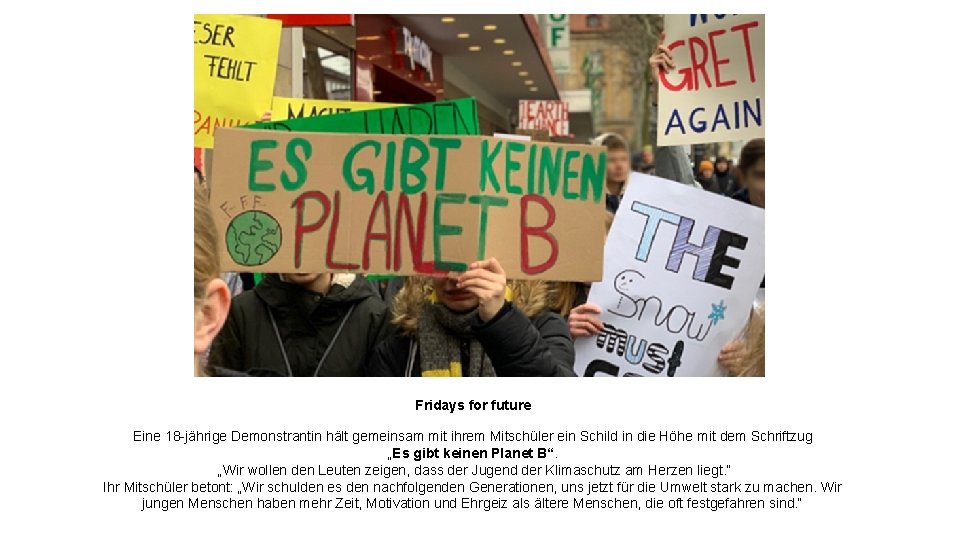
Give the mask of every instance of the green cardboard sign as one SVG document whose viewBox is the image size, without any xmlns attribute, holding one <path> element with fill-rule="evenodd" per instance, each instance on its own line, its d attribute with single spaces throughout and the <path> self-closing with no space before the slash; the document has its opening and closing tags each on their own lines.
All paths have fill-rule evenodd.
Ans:
<svg viewBox="0 0 960 540">
<path fill-rule="evenodd" d="M 244 128 L 286 131 L 335 133 L 431 135 L 429 134 L 456 135 L 480 135 L 479 122 L 475 97 L 462 99 L 337 114 L 303 118 L 293 118 L 280 121 L 252 124 Z"/>
</svg>

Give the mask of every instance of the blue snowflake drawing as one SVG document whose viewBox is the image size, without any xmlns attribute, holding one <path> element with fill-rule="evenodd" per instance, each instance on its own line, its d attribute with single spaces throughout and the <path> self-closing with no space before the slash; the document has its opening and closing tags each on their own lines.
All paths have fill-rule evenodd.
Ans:
<svg viewBox="0 0 960 540">
<path fill-rule="evenodd" d="M 720 320 L 724 319 L 725 309 L 726 311 L 727 306 L 725 306 L 723 300 L 718 304 L 712 304 L 712 312 L 708 317 L 712 322 L 713 325 L 717 325 Z"/>
</svg>

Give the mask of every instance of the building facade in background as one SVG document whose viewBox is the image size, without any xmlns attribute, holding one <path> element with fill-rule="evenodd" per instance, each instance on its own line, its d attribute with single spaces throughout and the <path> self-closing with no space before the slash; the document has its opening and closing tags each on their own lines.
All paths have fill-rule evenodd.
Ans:
<svg viewBox="0 0 960 540">
<path fill-rule="evenodd" d="M 557 73 L 561 95 L 578 96 L 584 104 L 589 103 L 589 112 L 593 130 L 597 134 L 612 132 L 622 135 L 630 144 L 632 151 L 638 152 L 646 145 L 656 146 L 656 112 L 654 102 L 654 90 L 658 81 L 649 68 L 648 59 L 654 50 L 663 26 L 662 15 L 642 14 L 573 14 L 565 16 L 569 26 L 569 40 L 560 42 L 568 56 L 569 70 Z M 705 159 L 723 156 L 736 159 L 744 140 L 704 145 L 695 145 L 688 150 L 692 163 Z M 561 16 L 541 15 L 541 27 L 548 30 L 552 21 L 562 20 Z M 549 44 L 554 36 L 549 32 L 544 38 Z"/>
<path fill-rule="evenodd" d="M 634 151 L 639 151 L 644 144 L 654 144 L 654 118 L 652 114 L 651 83 L 646 66 L 648 54 L 643 52 L 649 39 L 642 31 L 657 32 L 655 16 L 587 14 L 570 16 L 571 39 L 570 46 L 572 71 L 561 80 L 562 89 L 585 89 L 590 92 L 594 124 L 596 133 L 614 132 L 624 136 Z M 650 17 L 649 29 L 640 28 L 631 17 Z"/>
</svg>

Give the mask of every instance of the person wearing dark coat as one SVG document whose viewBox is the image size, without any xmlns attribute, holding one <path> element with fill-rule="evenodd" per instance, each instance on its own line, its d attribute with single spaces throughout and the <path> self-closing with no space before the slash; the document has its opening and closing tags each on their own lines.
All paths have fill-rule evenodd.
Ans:
<svg viewBox="0 0 960 540">
<path fill-rule="evenodd" d="M 701 186 L 705 191 L 709 191 L 713 193 L 720 193 L 720 188 L 713 174 L 714 172 L 714 164 L 709 160 L 702 160 L 699 166 L 699 176 L 697 180 Z"/>
<path fill-rule="evenodd" d="M 380 290 L 383 300 L 387 307 L 388 311 L 392 310 L 395 298 L 405 282 L 405 279 L 401 277 L 396 277 L 380 282 Z"/>
<path fill-rule="evenodd" d="M 738 167 L 743 183 L 743 187 L 732 195 L 732 198 L 765 209 L 765 139 L 760 138 L 751 140 L 742 148 Z"/>
<path fill-rule="evenodd" d="M 208 374 L 225 376 L 362 376 L 365 361 L 379 342 L 389 335 L 388 312 L 375 287 L 364 278 L 349 274 L 267 274 L 255 288 L 234 298 L 226 324 L 215 340 L 210 355 Z"/>
<path fill-rule="evenodd" d="M 751 204 L 748 192 L 746 188 L 742 188 L 731 195 L 731 198 L 738 201 L 748 204 Z"/>
<path fill-rule="evenodd" d="M 736 180 L 730 168 L 730 162 L 726 157 L 718 156 L 714 168 L 714 177 L 718 185 L 720 194 L 727 196 L 732 196 L 739 188 Z"/>
<path fill-rule="evenodd" d="M 550 297 L 545 283 L 536 281 L 514 282 L 508 288 L 505 274 L 495 258 L 474 263 L 458 278 L 409 278 L 395 299 L 393 322 L 397 333 L 378 346 L 366 365 L 366 375 L 371 376 L 573 376 L 574 348 L 565 320 L 559 315 L 549 310 Z"/>
</svg>

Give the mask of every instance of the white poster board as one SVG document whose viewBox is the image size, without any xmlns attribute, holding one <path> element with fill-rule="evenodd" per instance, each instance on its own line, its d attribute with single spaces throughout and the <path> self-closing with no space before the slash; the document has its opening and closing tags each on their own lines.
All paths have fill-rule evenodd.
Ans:
<svg viewBox="0 0 960 540">
<path fill-rule="evenodd" d="M 660 72 L 657 146 L 667 146 L 750 139 L 764 137 L 765 115 L 764 76 L 765 55 L 763 15 L 665 15 L 664 24 L 666 37 L 665 45 L 671 50 L 676 67 L 671 73 Z"/>
<path fill-rule="evenodd" d="M 587 301 L 600 307 L 604 330 L 598 336 L 577 338 L 575 371 L 582 376 L 612 375 L 667 376 L 721 376 L 716 360 L 723 345 L 739 335 L 747 323 L 754 299 L 764 275 L 764 210 L 751 205 L 650 175 L 641 175 L 627 187 L 606 243 L 603 282 L 593 284 Z"/>
<path fill-rule="evenodd" d="M 531 136 L 527 135 L 511 134 L 494 132 L 493 136 L 497 138 L 501 138 L 514 140 L 529 141 L 531 140 Z"/>
</svg>

